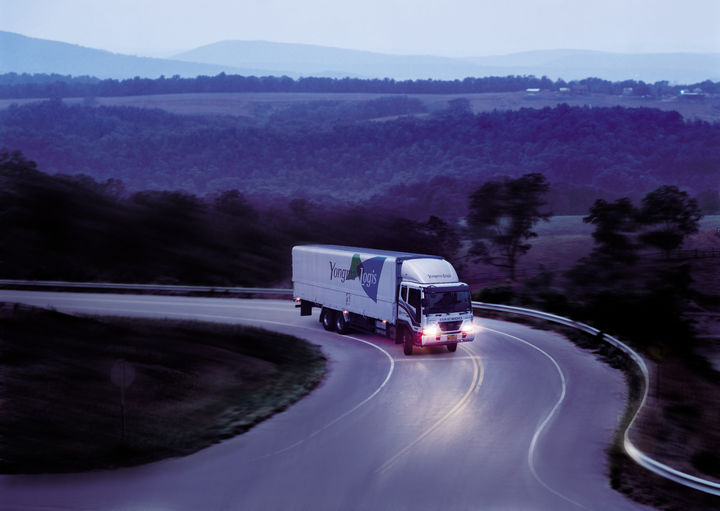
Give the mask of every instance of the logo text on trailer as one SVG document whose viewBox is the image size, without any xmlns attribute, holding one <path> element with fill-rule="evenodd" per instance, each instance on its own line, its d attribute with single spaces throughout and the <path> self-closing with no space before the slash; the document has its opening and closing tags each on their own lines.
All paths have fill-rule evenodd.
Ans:
<svg viewBox="0 0 720 511">
<path fill-rule="evenodd" d="M 352 260 L 350 268 L 345 268 L 338 266 L 337 262 L 330 261 L 330 280 L 338 279 L 342 283 L 352 280 L 358 280 L 363 290 L 373 301 L 377 302 L 377 295 L 378 287 L 385 257 L 373 257 L 362 261 L 359 254 L 354 254 Z"/>
</svg>

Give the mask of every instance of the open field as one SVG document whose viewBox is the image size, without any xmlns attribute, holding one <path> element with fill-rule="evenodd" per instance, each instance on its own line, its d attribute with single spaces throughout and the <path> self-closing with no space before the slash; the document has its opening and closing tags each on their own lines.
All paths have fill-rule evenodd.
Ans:
<svg viewBox="0 0 720 511">
<path fill-rule="evenodd" d="M 0 305 L 0 390 L 3 412 L 0 418 L 0 473 L 42 473 L 78 471 L 140 464 L 168 457 L 186 455 L 244 431 L 304 396 L 322 379 L 326 361 L 318 347 L 289 336 L 248 327 L 184 321 L 107 318 L 84 318 L 26 306 Z M 120 390 L 125 377 L 124 397 Z"/>
<path fill-rule="evenodd" d="M 456 94 L 422 94 L 406 95 L 421 100 L 430 110 L 446 108 L 448 101 L 459 98 L 468 98 L 475 113 L 496 110 L 517 110 L 521 108 L 534 108 L 539 109 L 565 103 L 572 106 L 609 107 L 618 106 L 633 108 L 655 108 L 667 111 L 677 111 L 688 120 L 697 119 L 713 122 L 720 121 L 720 97 L 708 97 L 703 100 L 689 100 L 672 97 L 659 99 L 601 94 L 571 95 L 548 92 L 530 96 L 524 92 Z M 391 94 L 352 93 L 263 93 L 214 93 L 176 94 L 120 97 L 68 98 L 64 100 L 71 104 L 87 103 L 95 105 L 118 106 L 129 106 L 143 108 L 156 108 L 183 115 L 198 115 L 209 114 L 253 117 L 256 112 L 283 108 L 291 104 L 320 100 L 341 101 L 365 101 L 393 95 Z M 13 104 L 22 104 L 43 100 L 39 99 L 2 99 L 0 103 L 0 110 Z"/>
</svg>

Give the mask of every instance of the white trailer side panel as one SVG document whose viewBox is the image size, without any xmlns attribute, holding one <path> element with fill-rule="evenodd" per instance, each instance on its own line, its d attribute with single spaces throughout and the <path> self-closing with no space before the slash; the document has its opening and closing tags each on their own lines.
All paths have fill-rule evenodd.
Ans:
<svg viewBox="0 0 720 511">
<path fill-rule="evenodd" d="M 372 253 L 356 251 L 351 248 L 318 245 L 316 246 L 297 246 L 292 249 L 292 257 L 294 296 L 306 300 L 337 310 L 344 310 L 395 324 L 396 309 L 395 305 L 397 258 L 387 253 Z"/>
</svg>

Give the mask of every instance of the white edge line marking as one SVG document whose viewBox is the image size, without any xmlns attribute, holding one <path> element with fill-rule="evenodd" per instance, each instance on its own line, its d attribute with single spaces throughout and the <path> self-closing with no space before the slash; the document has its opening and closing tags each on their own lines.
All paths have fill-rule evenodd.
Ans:
<svg viewBox="0 0 720 511">
<path fill-rule="evenodd" d="M 353 336 L 345 335 L 342 338 L 347 338 L 373 347 L 379 350 L 387 357 L 390 362 L 390 367 L 384 381 L 376 388 L 374 392 L 353 407 L 315 431 L 303 438 L 284 448 L 262 456 L 254 458 L 252 461 L 262 459 L 284 453 L 294 448 L 324 431 L 328 429 L 346 417 L 353 413 L 372 399 L 383 389 L 390 379 L 394 371 L 395 362 L 391 355 L 385 350 L 379 346 L 371 342 Z M 263 322 L 276 323 L 276 322 L 261 320 L 250 320 L 253 321 L 259 321 Z M 277 323 L 287 326 L 296 327 L 282 323 Z M 310 329 L 307 327 L 299 327 L 301 328 Z"/>
<path fill-rule="evenodd" d="M 537 472 L 534 459 L 536 446 L 539 439 L 548 424 L 557 412 L 565 398 L 567 386 L 564 375 L 560 367 L 554 358 L 545 351 L 529 342 L 513 335 L 492 328 L 484 327 L 485 330 L 505 336 L 522 343 L 538 351 L 551 361 L 560 376 L 562 388 L 559 398 L 549 413 L 536 430 L 531 441 L 528 452 L 528 464 L 534 478 L 544 487 L 549 491 L 562 499 L 583 509 L 588 509 L 583 505 L 573 500 L 552 488 L 542 480 Z"/>
</svg>

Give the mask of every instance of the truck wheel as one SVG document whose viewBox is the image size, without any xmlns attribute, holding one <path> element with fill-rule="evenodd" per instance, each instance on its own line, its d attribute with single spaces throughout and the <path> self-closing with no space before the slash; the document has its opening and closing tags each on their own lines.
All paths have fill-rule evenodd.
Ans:
<svg viewBox="0 0 720 511">
<path fill-rule="evenodd" d="M 336 327 L 335 318 L 335 314 L 333 310 L 326 308 L 322 308 L 320 315 L 320 320 L 325 330 L 330 331 L 334 331 Z"/>
<path fill-rule="evenodd" d="M 446 345 L 449 352 L 455 352 L 457 349 L 457 343 L 451 343 Z"/>
<path fill-rule="evenodd" d="M 349 330 L 349 325 L 344 316 L 343 312 L 337 311 L 335 314 L 335 326 L 338 333 L 343 334 L 347 333 Z"/>
<path fill-rule="evenodd" d="M 403 328 L 401 336 L 402 336 L 403 350 L 405 355 L 412 355 L 413 349 L 413 344 L 414 344 L 412 335 L 407 328 Z"/>
</svg>

